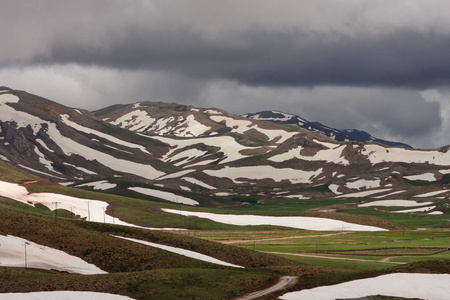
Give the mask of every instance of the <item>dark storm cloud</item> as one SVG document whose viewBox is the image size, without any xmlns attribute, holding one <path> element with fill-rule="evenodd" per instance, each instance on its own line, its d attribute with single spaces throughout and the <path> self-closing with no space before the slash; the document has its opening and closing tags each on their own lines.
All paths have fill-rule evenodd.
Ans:
<svg viewBox="0 0 450 300">
<path fill-rule="evenodd" d="M 392 21 L 383 19 L 390 17 L 389 10 L 402 14 L 403 7 L 394 9 L 390 2 L 380 1 L 378 6 L 370 1 L 362 1 L 357 5 L 344 1 L 338 5 L 332 1 L 288 1 L 289 7 L 299 13 L 298 19 L 285 17 L 289 13 L 265 1 L 261 2 L 250 1 L 216 4 L 206 1 L 181 1 L 178 6 L 162 1 L 134 1 L 130 3 L 119 1 L 81 1 L 82 6 L 68 3 L 39 1 L 10 1 L 5 6 L 4 11 L 21 11 L 16 18 L 10 17 L 2 22 L 9 31 L 5 31 L 5 50 L 0 56 L 0 63 L 12 65 L 19 59 L 23 66 L 41 64 L 64 64 L 71 63 L 121 69 L 142 69 L 173 72 L 199 78 L 219 78 L 257 86 L 307 86 L 330 85 L 365 86 L 403 86 L 419 88 L 449 84 L 450 72 L 450 37 L 446 24 L 442 24 L 436 16 L 428 22 L 421 21 L 422 15 L 432 15 L 426 9 L 407 15 L 406 21 Z M 419 5 L 417 1 L 410 2 Z"/>
<path fill-rule="evenodd" d="M 127 30 L 125 37 L 102 48 L 93 48 L 72 42 L 55 43 L 49 56 L 40 58 L 40 62 L 55 63 L 75 63 L 120 68 L 162 70 L 171 71 L 202 78 L 222 78 L 250 85 L 283 86 L 345 85 L 370 86 L 405 86 L 417 88 L 450 84 L 450 38 L 437 33 L 424 34 L 408 30 L 402 30 L 386 36 L 376 37 L 350 37 L 338 33 L 311 36 L 308 32 L 299 31 L 283 32 L 262 32 L 256 29 L 245 33 L 239 32 L 220 40 L 209 40 L 203 37 L 201 33 L 188 28 L 183 28 L 165 32 L 132 28 Z M 237 45 L 233 43 L 233 39 L 243 41 Z"/>
<path fill-rule="evenodd" d="M 427 133 L 444 138 L 450 126 L 450 93 L 441 91 L 450 84 L 450 3 L 437 0 L 374 1 L 332 0 L 288 0 L 280 1 L 246 0 L 213 1 L 207 0 L 170 1 L 158 0 L 87 0 L 71 1 L 49 0 L 2 1 L 0 24 L 0 84 L 36 93 L 67 105 L 91 109 L 96 109 L 115 103 L 126 103 L 144 100 L 174 102 L 205 107 L 217 106 L 238 114 L 266 109 L 278 109 L 339 128 L 366 129 L 382 138 L 392 137 L 417 141 Z M 420 92 L 424 89 L 433 90 L 440 98 L 423 99 Z M 434 142 L 440 145 L 450 143 L 446 141 Z"/>
</svg>

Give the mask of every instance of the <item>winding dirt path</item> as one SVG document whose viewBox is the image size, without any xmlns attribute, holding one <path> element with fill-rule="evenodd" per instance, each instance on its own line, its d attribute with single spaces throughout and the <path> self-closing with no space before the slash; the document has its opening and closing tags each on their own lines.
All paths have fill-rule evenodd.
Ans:
<svg viewBox="0 0 450 300">
<path fill-rule="evenodd" d="M 289 286 L 293 285 L 297 282 L 298 278 L 299 277 L 293 276 L 284 276 L 280 278 L 278 282 L 271 286 L 261 290 L 249 293 L 245 295 L 232 299 L 235 300 L 247 300 L 256 299 L 267 295 L 280 290 L 284 289 Z"/>
<path fill-rule="evenodd" d="M 337 235 L 348 234 L 352 232 L 337 232 L 339 233 L 334 233 L 318 235 L 314 235 L 296 236 L 283 237 L 273 238 L 255 239 L 235 240 L 216 240 L 214 241 L 219 242 L 224 244 L 243 243 L 250 242 L 270 241 L 281 240 L 298 239 L 307 238 L 324 237 L 335 236 Z"/>
<path fill-rule="evenodd" d="M 260 251 L 261 252 L 271 254 L 287 255 L 296 256 L 327 259 L 342 260 L 352 261 L 369 262 L 373 262 L 395 264 L 405 264 L 407 263 L 399 262 L 392 262 L 388 260 L 383 259 L 379 260 L 373 260 L 361 259 L 342 257 L 323 256 L 321 255 L 308 254 L 294 253 L 280 252 Z"/>
</svg>

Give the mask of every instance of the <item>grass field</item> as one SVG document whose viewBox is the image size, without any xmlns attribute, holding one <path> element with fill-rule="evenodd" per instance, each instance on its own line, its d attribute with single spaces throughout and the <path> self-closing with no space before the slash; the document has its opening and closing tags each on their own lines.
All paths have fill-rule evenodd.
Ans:
<svg viewBox="0 0 450 300">
<path fill-rule="evenodd" d="M 448 228 L 449 215 L 395 214 L 371 208 L 358 208 L 356 204 L 367 199 L 349 199 L 311 200 L 278 198 L 266 200 L 265 204 L 237 205 L 235 197 L 196 196 L 192 193 L 178 193 L 202 203 L 197 207 L 186 206 L 145 196 L 121 189 L 112 194 L 84 189 L 77 189 L 54 185 L 33 184 L 28 186 L 29 192 L 54 192 L 82 198 L 102 200 L 109 203 L 107 213 L 112 214 L 124 221 L 142 226 L 185 228 L 189 230 L 174 232 L 162 232 L 98 223 L 91 223 L 76 218 L 66 211 L 58 211 L 58 220 L 54 212 L 42 206 L 34 207 L 8 199 L 0 198 L 0 233 L 19 236 L 47 246 L 59 249 L 95 264 L 111 274 L 89 276 L 71 275 L 39 270 L 28 270 L 17 268 L 0 268 L 0 292 L 17 292 L 41 290 L 86 290 L 126 295 L 138 299 L 230 299 L 249 290 L 255 290 L 284 275 L 299 276 L 299 283 L 292 290 L 323 285 L 399 271 L 412 272 L 450 272 L 450 232 Z M 316 232 L 269 226 L 233 226 L 198 218 L 190 218 L 162 212 L 160 208 L 222 213 L 273 215 L 283 216 L 294 215 L 328 217 L 368 225 L 382 226 L 392 230 L 380 232 Z M 114 238 L 111 234 L 120 235 L 191 250 L 246 267 L 242 270 L 221 267 L 164 251 Z M 263 196 L 238 199 L 243 202 L 263 199 Z M 117 179 L 117 183 L 125 187 L 132 183 Z M 210 200 L 216 205 L 202 205 Z M 266 299 L 277 299 L 275 293 Z M 322 191 L 327 186 L 319 186 L 317 190 Z M 329 209 L 335 210 L 331 212 L 320 212 Z M 396 299 L 392 298 L 372 298 L 377 299 Z M 155 187 L 141 184 L 145 187 Z"/>
</svg>

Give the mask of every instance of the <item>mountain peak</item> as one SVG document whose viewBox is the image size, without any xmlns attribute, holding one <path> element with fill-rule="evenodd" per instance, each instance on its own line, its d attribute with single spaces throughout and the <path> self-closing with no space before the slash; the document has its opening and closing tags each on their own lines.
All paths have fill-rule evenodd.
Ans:
<svg viewBox="0 0 450 300">
<path fill-rule="evenodd" d="M 367 132 L 355 129 L 345 129 L 341 130 L 326 126 L 318 122 L 311 122 L 296 115 L 272 110 L 273 111 L 263 111 L 255 113 L 248 113 L 241 116 L 246 118 L 285 124 L 293 124 L 305 129 L 315 132 L 318 132 L 331 138 L 337 141 L 346 141 L 369 142 L 375 142 L 390 146 L 399 146 L 411 148 L 413 147 L 403 143 L 385 140 L 374 137 Z"/>
</svg>

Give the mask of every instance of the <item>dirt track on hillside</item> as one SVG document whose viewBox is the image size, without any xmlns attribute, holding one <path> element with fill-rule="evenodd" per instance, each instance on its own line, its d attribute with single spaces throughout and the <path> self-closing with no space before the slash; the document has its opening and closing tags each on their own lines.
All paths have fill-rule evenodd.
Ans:
<svg viewBox="0 0 450 300">
<path fill-rule="evenodd" d="M 296 283 L 298 278 L 299 277 L 291 276 L 283 276 L 274 284 L 268 287 L 258 291 L 252 292 L 242 296 L 232 299 L 235 300 L 247 300 L 256 299 L 272 293 L 283 289 Z"/>
<path fill-rule="evenodd" d="M 272 241 L 279 240 L 298 239 L 307 238 L 322 237 L 326 237 L 339 235 L 351 233 L 352 232 L 340 232 L 336 233 L 318 235 L 314 235 L 296 236 L 283 237 L 275 238 L 255 239 L 235 240 L 216 240 L 214 241 L 219 242 L 225 244 L 242 243 L 251 242 Z"/>
</svg>

